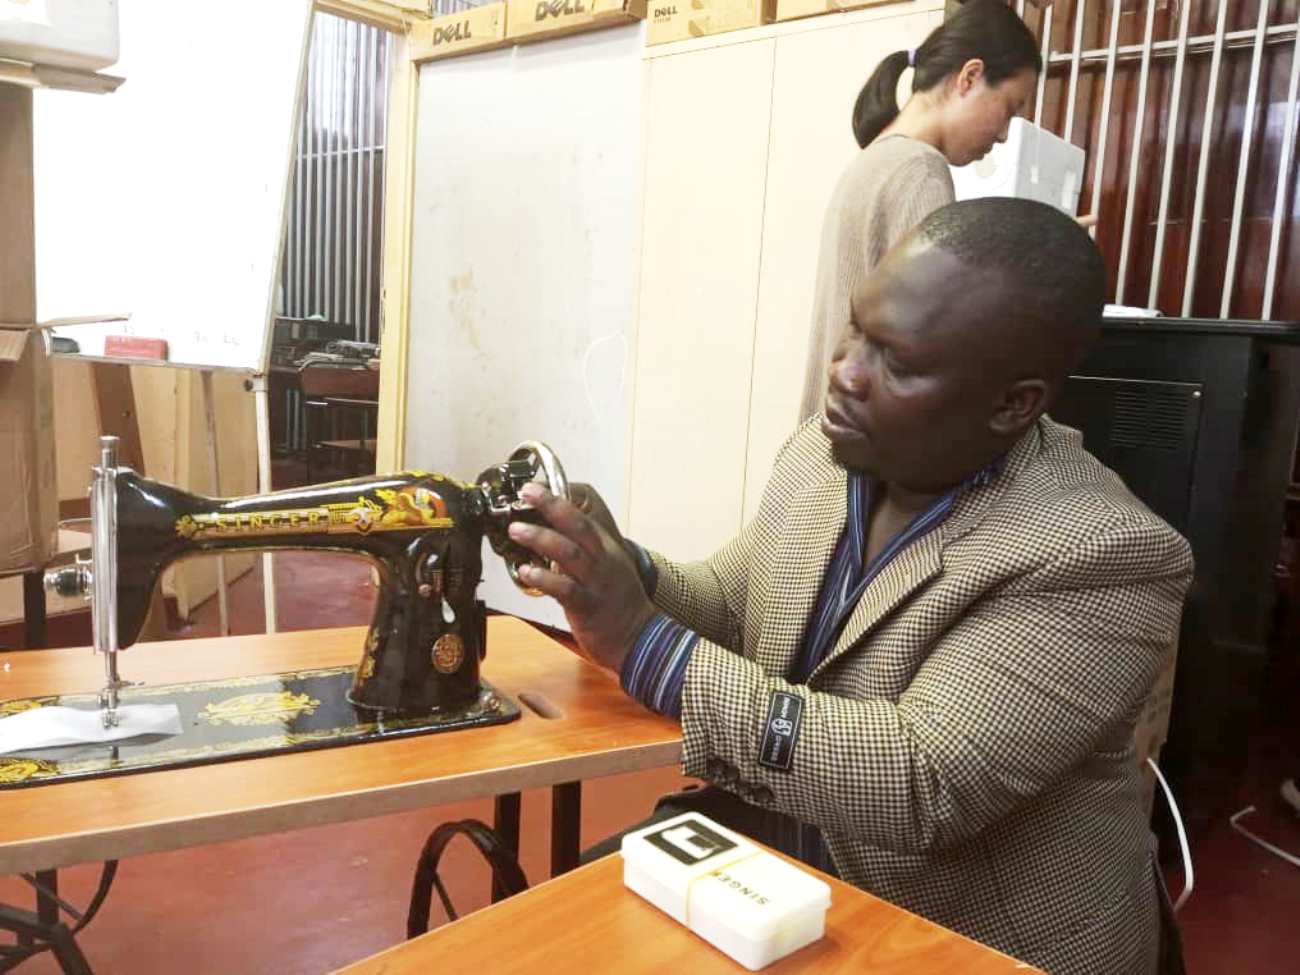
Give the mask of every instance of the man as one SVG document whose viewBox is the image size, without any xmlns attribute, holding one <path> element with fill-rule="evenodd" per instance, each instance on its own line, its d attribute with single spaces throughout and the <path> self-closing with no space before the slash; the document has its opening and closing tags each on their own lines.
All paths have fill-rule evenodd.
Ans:
<svg viewBox="0 0 1300 975">
<path fill-rule="evenodd" d="M 681 717 L 685 773 L 705 779 L 753 808 L 797 825 L 806 859 L 817 863 L 822 842 L 841 878 L 1053 973 L 1146 973 L 1154 970 L 1161 924 L 1152 839 L 1141 805 L 1132 736 L 1135 719 L 1174 643 L 1192 565 L 1186 542 L 1131 495 L 1118 477 L 1082 449 L 1079 435 L 1043 415 L 1097 331 L 1106 279 L 1100 257 L 1084 230 L 1050 207 L 1019 200 L 991 199 L 952 204 L 933 214 L 864 281 L 832 364 L 824 414 L 806 423 L 782 448 L 758 514 L 736 539 L 703 564 L 681 565 L 642 552 L 622 540 L 597 496 L 582 496 L 589 514 L 532 486 L 527 490 L 549 526 L 512 525 L 513 537 L 554 563 L 527 571 L 524 580 L 559 599 L 583 651 L 620 674 L 625 688 L 656 710 Z"/>
</svg>

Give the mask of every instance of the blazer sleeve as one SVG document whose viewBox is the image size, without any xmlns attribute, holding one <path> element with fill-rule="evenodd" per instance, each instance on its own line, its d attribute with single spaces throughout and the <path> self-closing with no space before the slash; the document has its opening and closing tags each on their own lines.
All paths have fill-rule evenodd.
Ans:
<svg viewBox="0 0 1300 975">
<path fill-rule="evenodd" d="M 701 562 L 683 564 L 671 562 L 655 551 L 649 553 L 657 574 L 657 581 L 652 600 L 659 609 L 696 632 L 716 647 L 735 654 L 741 651 L 744 628 L 743 614 L 747 592 L 748 563 L 753 546 L 753 528 L 752 524 L 711 558 Z"/>
<path fill-rule="evenodd" d="M 899 700 L 850 699 L 767 677 L 757 665 L 701 640 L 687 668 L 682 708 L 684 774 L 711 779 L 728 770 L 722 783 L 754 801 L 864 843 L 909 855 L 964 842 L 1046 789 L 1121 726 L 1131 724 L 1173 646 L 1191 573 L 1191 557 L 1185 541 L 1161 522 L 1120 517 L 1082 543 L 980 600 L 941 637 Z M 799 697 L 803 702 L 802 722 L 787 771 L 766 767 L 757 760 L 769 704 L 775 690 Z"/>
</svg>

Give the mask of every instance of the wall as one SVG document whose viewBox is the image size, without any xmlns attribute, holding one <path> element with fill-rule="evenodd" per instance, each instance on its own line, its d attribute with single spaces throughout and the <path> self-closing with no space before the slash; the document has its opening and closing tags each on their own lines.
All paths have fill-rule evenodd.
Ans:
<svg viewBox="0 0 1300 975">
<path fill-rule="evenodd" d="M 470 479 L 507 456 L 521 440 L 543 439 L 557 452 L 572 479 L 596 484 L 616 515 L 625 510 L 629 380 L 631 375 L 640 216 L 642 26 L 637 24 L 542 43 L 429 63 L 420 68 L 407 395 L 405 465 Z M 564 618 L 554 602 L 522 596 L 508 579 L 499 558 L 485 553 L 483 597 L 495 608 L 559 626 Z"/>
</svg>

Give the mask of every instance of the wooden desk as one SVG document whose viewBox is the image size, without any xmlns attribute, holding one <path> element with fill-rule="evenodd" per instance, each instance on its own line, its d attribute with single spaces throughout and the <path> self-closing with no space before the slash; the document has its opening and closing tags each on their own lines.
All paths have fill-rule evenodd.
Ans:
<svg viewBox="0 0 1300 975">
<path fill-rule="evenodd" d="M 587 662 L 520 620 L 497 616 L 488 620 L 488 651 L 482 676 L 520 704 L 522 717 L 509 724 L 198 767 L 0 791 L 0 874 L 28 872 L 291 830 L 675 764 L 680 757 L 680 728 L 625 697 L 613 675 Z M 155 684 L 281 672 L 357 662 L 365 629 L 342 629 L 142 644 L 125 651 L 119 665 L 125 679 Z M 103 662 L 89 649 L 0 654 L 0 699 L 98 689 L 102 680 Z M 530 708 L 530 702 L 560 715 L 548 720 Z"/>
<path fill-rule="evenodd" d="M 614 854 L 343 969 L 339 975 L 413 975 L 436 971 L 515 973 L 581 970 L 587 975 L 658 975 L 665 972 L 685 972 L 694 975 L 746 972 L 744 968 L 622 885 L 622 857 Z M 973 975 L 1032 974 L 1035 969 L 835 879 L 819 874 L 833 888 L 825 937 L 763 970 L 772 975 L 795 972 L 842 973 L 870 972 L 874 975 Z"/>
</svg>

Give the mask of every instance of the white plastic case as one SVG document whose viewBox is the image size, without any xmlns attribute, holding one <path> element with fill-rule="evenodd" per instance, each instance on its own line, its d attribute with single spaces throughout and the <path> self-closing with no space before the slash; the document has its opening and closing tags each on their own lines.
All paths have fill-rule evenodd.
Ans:
<svg viewBox="0 0 1300 975">
<path fill-rule="evenodd" d="M 751 970 L 757 970 L 823 937 L 831 890 L 825 882 L 754 845 L 741 836 L 698 814 L 687 813 L 623 837 L 624 885 Z"/>
</svg>

